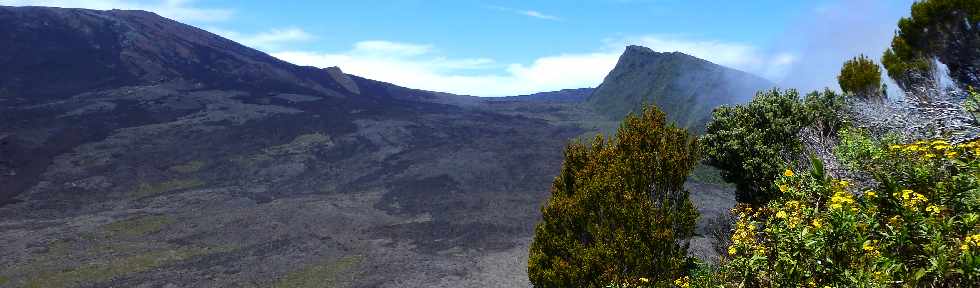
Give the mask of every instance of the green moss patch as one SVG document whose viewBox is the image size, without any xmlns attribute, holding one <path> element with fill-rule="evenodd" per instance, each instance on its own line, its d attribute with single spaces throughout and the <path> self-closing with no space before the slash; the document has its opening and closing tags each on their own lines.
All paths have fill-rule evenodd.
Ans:
<svg viewBox="0 0 980 288">
<path fill-rule="evenodd" d="M 169 170 L 174 172 L 186 174 L 191 173 L 198 172 L 206 166 L 206 162 L 195 160 L 180 165 L 176 165 L 169 168 Z"/>
<path fill-rule="evenodd" d="M 142 198 L 154 196 L 168 192 L 179 190 L 188 189 L 204 186 L 206 182 L 196 179 L 175 179 L 162 182 L 149 184 L 143 183 L 138 186 L 137 190 L 132 193 L 132 196 L 136 198 Z"/>
<path fill-rule="evenodd" d="M 270 155 L 284 155 L 309 153 L 317 147 L 324 146 L 328 146 L 333 144 L 332 140 L 326 135 L 319 133 L 314 133 L 310 134 L 305 134 L 295 137 L 294 140 L 286 144 L 275 146 L 264 149 L 264 152 Z"/>
<path fill-rule="evenodd" d="M 165 226 L 176 222 L 176 220 L 169 216 L 145 216 L 115 222 L 103 226 L 104 230 L 114 236 L 118 235 L 120 236 L 137 237 L 142 236 L 160 231 Z"/>
<path fill-rule="evenodd" d="M 352 256 L 339 259 L 335 259 L 307 266 L 300 270 L 291 272 L 271 286 L 276 288 L 283 287 L 287 287 L 302 288 L 309 287 L 313 288 L 318 287 L 339 287 L 344 276 L 348 274 L 350 270 L 354 269 L 363 260 L 363 256 Z"/>
<path fill-rule="evenodd" d="M 67 287 L 73 287 L 85 284 L 105 282 L 124 275 L 148 271 L 164 265 L 202 255 L 221 252 L 220 249 L 194 248 L 181 248 L 183 249 L 157 251 L 131 256 L 121 257 L 100 262 L 86 264 L 67 270 L 45 272 L 28 277 L 25 287 L 42 287 L 46 288 Z"/>
</svg>

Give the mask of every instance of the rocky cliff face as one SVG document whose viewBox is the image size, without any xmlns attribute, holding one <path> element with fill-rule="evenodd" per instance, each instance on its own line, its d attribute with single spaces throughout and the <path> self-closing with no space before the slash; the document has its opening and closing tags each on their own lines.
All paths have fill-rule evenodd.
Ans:
<svg viewBox="0 0 980 288">
<path fill-rule="evenodd" d="M 893 41 L 892 48 L 887 52 L 883 60 L 898 84 L 912 96 L 920 100 L 925 100 L 939 96 L 935 90 L 946 81 L 943 77 L 948 77 L 961 89 L 980 86 L 980 21 L 978 15 L 971 15 L 970 9 L 976 9 L 976 7 L 943 6 L 935 2 L 916 3 L 913 8 L 914 12 L 911 18 L 903 18 L 899 23 L 899 29 Z"/>
<path fill-rule="evenodd" d="M 720 105 L 742 103 L 752 98 L 757 91 L 770 88 L 773 84 L 766 80 L 750 74 L 721 66 L 692 56 L 677 52 L 669 53 L 656 52 L 644 47 L 630 45 L 621 56 L 616 66 L 606 77 L 603 82 L 588 98 L 588 103 L 605 115 L 613 119 L 620 119 L 630 112 L 634 112 L 644 103 L 656 105 L 667 114 L 668 118 L 681 126 L 697 131 L 702 130 L 710 118 L 712 110 Z"/>
<path fill-rule="evenodd" d="M 932 53 L 936 60 L 947 65 L 949 75 L 963 87 L 969 86 L 980 87 L 980 22 L 973 22 L 962 12 L 956 11 L 947 21 L 939 21 L 929 30 Z"/>
</svg>

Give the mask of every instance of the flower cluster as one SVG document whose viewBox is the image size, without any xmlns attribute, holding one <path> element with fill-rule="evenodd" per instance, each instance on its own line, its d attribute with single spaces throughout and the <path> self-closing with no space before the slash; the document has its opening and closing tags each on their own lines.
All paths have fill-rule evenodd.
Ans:
<svg viewBox="0 0 980 288">
<path fill-rule="evenodd" d="M 878 240 L 868 240 L 863 243 L 862 248 L 864 252 L 869 254 L 873 256 L 877 255 L 880 253 L 877 246 L 878 242 Z"/>
<path fill-rule="evenodd" d="M 941 159 L 943 158 L 951 160 L 956 159 L 962 155 L 967 155 L 973 158 L 980 156 L 980 140 L 971 141 L 954 145 L 944 140 L 939 139 L 931 141 L 920 140 L 909 144 L 893 144 L 888 147 L 893 153 L 902 154 L 915 157 L 926 160 Z"/>
<path fill-rule="evenodd" d="M 975 234 L 977 235 L 968 236 L 963 240 L 963 244 L 960 246 L 961 250 L 965 251 L 969 251 L 971 248 L 976 249 L 976 248 L 980 248 L 980 234 Z"/>
<path fill-rule="evenodd" d="M 674 285 L 681 288 L 689 288 L 690 286 L 690 277 L 688 276 L 684 276 L 686 277 L 676 279 L 674 282 Z"/>
<path fill-rule="evenodd" d="M 922 204 L 928 202 L 928 200 L 923 194 L 917 193 L 909 189 L 901 190 L 900 198 L 902 201 L 902 205 L 908 208 L 913 209 Z M 899 193 L 895 192 L 892 196 L 899 197 Z"/>
<path fill-rule="evenodd" d="M 859 167 L 884 185 L 856 187 L 846 180 L 834 180 L 818 171 L 799 173 L 787 168 L 774 183 L 780 195 L 762 208 L 739 208 L 728 259 L 723 270 L 741 272 L 720 277 L 733 277 L 737 283 L 751 283 L 755 286 L 820 287 L 891 287 L 898 283 L 913 287 L 975 287 L 980 281 L 980 156 L 980 141 L 953 144 L 940 140 L 862 147 L 868 151 L 848 151 L 847 155 L 862 155 L 859 159 L 844 159 L 850 167 Z"/>
<path fill-rule="evenodd" d="M 755 235 L 757 232 L 757 226 L 750 222 L 749 221 L 749 214 L 744 212 L 739 215 L 741 216 L 737 221 L 732 237 L 732 244 L 728 249 L 729 255 L 736 255 L 739 251 L 739 249 L 748 250 L 751 248 L 759 248 L 755 240 Z M 748 212 L 753 211 L 749 207 Z"/>
<path fill-rule="evenodd" d="M 830 208 L 836 210 L 842 209 L 846 206 L 853 205 L 854 201 L 853 196 L 849 193 L 845 191 L 838 191 L 831 197 L 830 204 Z"/>
</svg>

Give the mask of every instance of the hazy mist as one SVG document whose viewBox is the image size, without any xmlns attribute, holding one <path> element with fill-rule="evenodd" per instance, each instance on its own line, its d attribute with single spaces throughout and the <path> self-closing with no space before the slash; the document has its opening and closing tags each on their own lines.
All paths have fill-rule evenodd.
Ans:
<svg viewBox="0 0 980 288">
<path fill-rule="evenodd" d="M 808 91 L 828 87 L 839 90 L 835 77 L 839 72 L 843 62 L 862 53 L 879 62 L 882 53 L 889 45 L 899 19 L 908 15 L 909 8 L 914 1 L 910 0 L 842 0 L 828 3 L 801 15 L 797 26 L 790 27 L 783 38 L 784 42 L 773 47 L 774 50 L 783 51 L 788 50 L 797 52 L 797 59 L 784 78 L 776 82 L 782 87 Z M 900 93 L 895 84 L 888 78 L 889 95 Z"/>
</svg>

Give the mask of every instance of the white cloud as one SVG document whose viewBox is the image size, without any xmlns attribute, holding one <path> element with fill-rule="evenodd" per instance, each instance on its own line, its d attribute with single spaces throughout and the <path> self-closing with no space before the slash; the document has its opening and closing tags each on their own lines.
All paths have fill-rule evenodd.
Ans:
<svg viewBox="0 0 980 288">
<path fill-rule="evenodd" d="M 253 34 L 244 34 L 236 31 L 226 30 L 218 28 L 207 28 L 206 30 L 250 47 L 262 50 L 278 50 L 282 48 L 284 44 L 309 41 L 315 38 L 313 35 L 299 28 L 283 28 L 273 29 Z"/>
<path fill-rule="evenodd" d="M 682 52 L 720 64 L 751 72 L 771 79 L 782 76 L 795 61 L 795 56 L 787 53 L 767 54 L 749 45 L 716 41 L 697 41 L 676 37 L 648 35 L 617 40 L 607 40 L 604 46 L 591 53 L 570 53 L 541 57 L 529 63 L 499 63 L 489 58 L 471 58 L 451 59 L 439 55 L 438 51 L 429 45 L 383 41 L 365 41 L 357 43 L 349 51 L 335 52 L 285 51 L 271 54 L 276 57 L 296 64 L 320 67 L 339 66 L 346 72 L 372 79 L 389 82 L 412 88 L 479 96 L 501 96 L 525 94 L 571 88 L 594 87 L 600 84 L 608 72 L 614 67 L 626 44 L 642 45 L 661 52 Z"/>
<path fill-rule="evenodd" d="M 562 20 L 559 17 L 542 13 L 537 11 L 531 10 L 526 10 L 524 11 L 517 11 L 521 14 L 532 17 L 541 19 L 550 20 L 555 20 L 553 21 Z"/>
<path fill-rule="evenodd" d="M 431 45 L 424 45 L 373 40 L 375 41 L 363 41 L 355 44 L 354 52 L 365 54 L 384 56 L 419 56 L 433 51 Z"/>
<path fill-rule="evenodd" d="M 499 6 L 489 6 L 489 8 L 496 10 L 513 13 L 520 15 L 546 20 L 556 21 L 560 21 L 563 19 L 557 16 L 543 13 L 539 11 L 533 10 L 525 10 Z"/>
<path fill-rule="evenodd" d="M 216 22 L 225 21 L 233 17 L 234 11 L 227 9 L 207 8 L 195 7 L 192 0 L 162 0 L 149 2 L 145 1 L 123 0 L 0 0 L 0 5 L 13 6 L 44 6 L 70 8 L 81 8 L 103 10 L 113 9 L 134 10 L 144 10 L 153 12 L 165 17 L 184 22 Z"/>
</svg>

